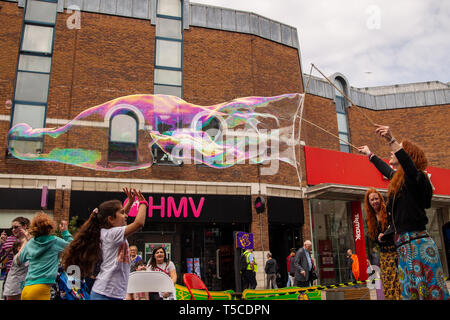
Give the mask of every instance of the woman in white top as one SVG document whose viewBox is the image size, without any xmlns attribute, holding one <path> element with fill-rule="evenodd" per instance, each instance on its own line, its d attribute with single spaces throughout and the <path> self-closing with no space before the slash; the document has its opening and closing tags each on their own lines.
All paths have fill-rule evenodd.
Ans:
<svg viewBox="0 0 450 320">
<path fill-rule="evenodd" d="M 172 261 L 168 260 L 164 247 L 156 247 L 153 251 L 152 256 L 147 265 L 147 270 L 154 271 L 158 271 L 163 272 L 169 275 L 175 286 L 177 279 L 177 275 L 175 266 Z M 173 294 L 169 292 L 160 292 L 158 293 L 149 293 L 150 300 L 162 300 L 160 299 L 169 300 L 174 300 Z"/>
<path fill-rule="evenodd" d="M 14 258 L 10 269 L 7 277 L 5 283 L 3 294 L 7 300 L 21 300 L 21 294 L 24 284 L 25 279 L 28 271 L 28 262 L 20 265 L 17 262 L 17 257 L 20 250 L 27 242 L 31 237 L 31 236 L 28 230 L 30 223 L 29 219 L 22 217 L 15 218 L 12 223 L 12 228 L 19 242 L 14 243 L 13 248 Z"/>
</svg>

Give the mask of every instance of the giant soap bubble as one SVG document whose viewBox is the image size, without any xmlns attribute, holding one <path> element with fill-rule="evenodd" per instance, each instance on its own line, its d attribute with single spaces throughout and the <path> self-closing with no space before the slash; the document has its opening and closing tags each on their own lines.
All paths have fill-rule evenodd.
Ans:
<svg viewBox="0 0 450 320">
<path fill-rule="evenodd" d="M 100 143 L 103 147 L 81 148 L 76 145 L 71 146 L 63 141 L 55 145 L 63 145 L 64 149 L 56 147 L 43 153 L 30 153 L 10 146 L 10 152 L 14 157 L 24 160 L 57 162 L 100 171 L 123 172 L 148 168 L 155 162 L 155 155 L 152 151 L 157 150 L 175 164 L 200 164 L 215 168 L 227 168 L 241 163 L 258 164 L 266 164 L 271 161 L 281 161 L 298 168 L 295 146 L 299 145 L 301 120 L 304 96 L 300 94 L 287 94 L 271 97 L 248 97 L 235 99 L 229 102 L 208 106 L 202 106 L 189 103 L 175 96 L 143 94 L 121 97 L 83 111 L 71 121 L 58 128 L 33 128 L 25 123 L 20 123 L 11 128 L 8 134 L 10 140 L 21 140 L 47 136 L 57 140 L 72 132 L 78 127 L 88 126 L 83 130 L 89 130 L 89 123 L 100 123 L 101 129 L 108 133 L 110 138 Z M 122 162 L 109 160 L 107 146 L 111 147 L 110 141 L 114 139 L 118 141 L 130 139 L 136 141 L 136 151 L 139 155 L 135 161 Z M 122 117 L 118 131 L 109 131 L 114 120 Z M 137 130 L 133 128 L 133 121 L 137 126 Z M 134 120 L 126 122 L 127 118 Z M 121 152 L 120 146 L 116 151 Z"/>
</svg>

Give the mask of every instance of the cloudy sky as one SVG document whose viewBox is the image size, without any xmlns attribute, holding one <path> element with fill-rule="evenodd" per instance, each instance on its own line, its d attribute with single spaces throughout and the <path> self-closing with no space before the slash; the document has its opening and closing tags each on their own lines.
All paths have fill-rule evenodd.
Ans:
<svg viewBox="0 0 450 320">
<path fill-rule="evenodd" d="M 450 0 L 444 0 L 236 0 L 191 0 L 191 2 L 200 3 L 252 12 L 297 28 L 300 44 L 303 72 L 309 73 L 312 62 L 327 76 L 340 71 L 348 78 L 350 85 L 358 88 L 439 80 L 445 83 L 450 82 Z M 317 71 L 313 71 L 313 75 L 320 76 Z"/>
</svg>

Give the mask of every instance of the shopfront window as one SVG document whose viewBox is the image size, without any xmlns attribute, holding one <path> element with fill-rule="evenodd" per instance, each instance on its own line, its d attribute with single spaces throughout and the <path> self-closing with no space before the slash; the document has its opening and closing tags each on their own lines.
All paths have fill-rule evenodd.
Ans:
<svg viewBox="0 0 450 320">
<path fill-rule="evenodd" d="M 349 281 L 345 256 L 348 249 L 355 251 L 354 244 L 353 230 L 351 216 L 351 202 L 334 200 L 314 199 L 310 201 L 311 213 L 313 221 L 313 240 L 314 250 L 313 254 L 316 260 L 319 271 L 319 283 L 322 285 L 341 283 Z"/>
</svg>

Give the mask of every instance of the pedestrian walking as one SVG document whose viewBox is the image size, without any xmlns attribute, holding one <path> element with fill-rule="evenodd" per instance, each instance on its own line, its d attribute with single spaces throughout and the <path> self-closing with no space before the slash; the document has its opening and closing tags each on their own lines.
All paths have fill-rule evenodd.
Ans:
<svg viewBox="0 0 450 320">
<path fill-rule="evenodd" d="M 303 287 L 307 287 L 309 286 L 311 274 L 312 274 L 313 266 L 311 258 L 311 254 L 312 244 L 310 240 L 305 240 L 303 247 L 298 250 L 296 254 L 294 259 L 295 271 L 295 286 Z"/>
<path fill-rule="evenodd" d="M 290 254 L 286 257 L 287 271 L 288 280 L 286 286 L 287 287 L 294 286 L 295 267 L 293 263 L 295 257 L 296 251 L 295 247 L 290 249 Z"/>
<path fill-rule="evenodd" d="M 278 289 L 277 282 L 276 284 L 277 274 L 277 270 L 278 268 L 276 260 L 273 258 L 271 253 L 267 253 L 267 259 L 265 267 L 265 271 L 267 280 L 266 285 L 266 289 Z"/>
</svg>

